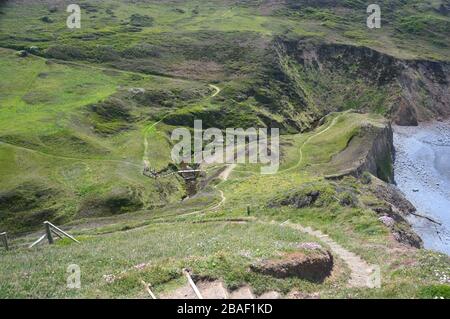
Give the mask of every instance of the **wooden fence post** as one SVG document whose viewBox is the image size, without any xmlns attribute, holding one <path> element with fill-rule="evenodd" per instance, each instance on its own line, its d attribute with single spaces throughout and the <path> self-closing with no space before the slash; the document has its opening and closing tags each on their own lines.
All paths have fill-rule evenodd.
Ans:
<svg viewBox="0 0 450 319">
<path fill-rule="evenodd" d="M 51 231 L 50 224 L 48 222 L 44 222 L 46 233 L 46 234 L 49 244 L 53 244 L 54 242 Z"/>
<path fill-rule="evenodd" d="M 189 283 L 196 295 L 198 299 L 203 299 L 203 298 L 195 283 L 192 279 L 190 275 L 188 270 L 184 269 L 182 271 L 185 275 L 187 278 Z"/>
<path fill-rule="evenodd" d="M 60 235 L 58 234 L 61 234 L 78 243 L 81 243 L 78 240 L 66 232 L 49 222 L 47 220 L 46 222 L 51 228 L 55 233 L 56 235 L 57 233 L 59 237 Z"/>
<path fill-rule="evenodd" d="M 152 286 L 149 284 L 145 283 L 145 281 L 141 280 L 141 282 L 144 286 L 147 291 L 152 298 L 153 299 L 157 299 L 155 295 L 153 293 L 150 288 Z"/>
<path fill-rule="evenodd" d="M 0 233 L 0 237 L 1 237 L 6 250 L 9 250 L 9 248 L 7 234 L 6 232 L 2 232 L 4 233 Z"/>
</svg>

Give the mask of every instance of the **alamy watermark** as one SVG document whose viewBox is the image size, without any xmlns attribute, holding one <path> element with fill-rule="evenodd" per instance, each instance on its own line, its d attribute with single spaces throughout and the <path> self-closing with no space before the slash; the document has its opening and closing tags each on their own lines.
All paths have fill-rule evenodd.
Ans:
<svg viewBox="0 0 450 319">
<path fill-rule="evenodd" d="M 75 264 L 72 264 L 67 267 L 67 272 L 69 275 L 67 278 L 67 288 L 70 289 L 80 289 L 81 287 L 81 270 L 79 265 Z"/>
<path fill-rule="evenodd" d="M 261 167 L 261 174 L 274 174 L 278 171 L 279 165 L 279 128 L 270 128 L 270 136 L 267 128 L 249 128 L 245 130 L 241 128 L 227 128 L 224 135 L 222 130 L 215 128 L 209 128 L 203 131 L 201 120 L 194 120 L 194 127 L 193 138 L 190 130 L 186 128 L 178 128 L 173 130 L 171 137 L 172 141 L 179 141 L 172 149 L 171 156 L 174 163 L 199 164 L 240 164 L 249 163 L 266 165 Z"/>
<path fill-rule="evenodd" d="M 70 29 L 81 29 L 81 7 L 77 4 L 69 4 L 66 11 L 70 14 L 66 21 L 67 27 Z M 381 28 L 381 7 L 377 4 L 370 4 L 367 8 L 366 12 L 370 14 L 366 22 L 368 28 L 372 29 L 377 28 L 377 29 Z"/>
<path fill-rule="evenodd" d="M 381 9 L 379 5 L 375 4 L 370 4 L 367 8 L 367 13 L 370 13 L 370 15 L 367 19 L 367 27 L 371 29 L 377 28 L 377 29 L 381 28 Z"/>
<path fill-rule="evenodd" d="M 67 8 L 66 12 L 71 13 L 68 17 L 66 21 L 67 27 L 70 29 L 80 29 L 81 27 L 81 9 L 79 5 L 75 4 L 70 4 Z"/>
</svg>

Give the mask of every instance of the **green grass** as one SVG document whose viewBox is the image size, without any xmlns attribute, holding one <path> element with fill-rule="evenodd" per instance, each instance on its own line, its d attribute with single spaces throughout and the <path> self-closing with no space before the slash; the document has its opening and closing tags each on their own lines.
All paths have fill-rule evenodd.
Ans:
<svg viewBox="0 0 450 319">
<path fill-rule="evenodd" d="M 250 32 L 265 37 L 289 32 L 298 36 L 312 36 L 345 43 L 363 43 L 390 53 L 419 57 L 433 54 L 443 59 L 448 58 L 448 51 L 432 42 L 427 33 L 420 33 L 425 27 L 433 29 L 433 34 L 446 36 L 448 18 L 436 12 L 437 6 L 428 0 L 420 7 L 412 1 L 398 4 L 383 3 L 383 17 L 386 21 L 381 30 L 367 30 L 365 23 L 367 16 L 364 3 L 349 11 L 349 3 L 341 0 L 334 6 L 306 6 L 281 8 L 265 15 L 255 2 L 251 4 L 231 6 L 224 2 L 207 3 L 193 0 L 180 4 L 153 2 L 125 4 L 117 0 L 105 0 L 91 4 L 87 2 L 81 2 L 83 17 L 82 30 L 70 30 L 65 27 L 67 15 L 63 7 L 55 12 L 49 12 L 47 5 L 31 3 L 26 6 L 10 3 L 3 5 L 2 10 L 5 14 L 0 22 L 0 45 L 17 48 L 29 47 L 34 45 L 44 49 L 55 46 L 68 45 L 89 53 L 93 58 L 106 61 L 114 56 L 113 49 L 118 52 L 141 43 L 152 43 L 161 50 L 165 47 L 159 42 L 168 36 L 172 38 L 174 45 L 192 38 L 202 41 L 194 34 L 203 32 L 226 33 L 241 33 Z M 132 16 L 137 14 L 153 18 L 153 25 L 139 27 L 137 32 L 130 32 L 130 21 Z M 406 38 L 395 29 L 398 24 L 401 30 L 418 30 L 418 38 Z M 353 30 L 362 30 L 364 36 L 355 38 Z M 50 17 L 54 23 L 45 23 L 40 19 L 44 16 Z M 419 43 L 421 45 L 408 47 L 398 39 L 410 44 Z M 19 27 L 15 24 L 18 19 L 27 21 Z M 111 49 L 100 53 L 102 47 Z M 181 57 L 172 56 L 168 58 L 177 60 Z M 384 41 L 378 41 L 381 35 Z M 95 13 L 89 8 L 96 8 Z M 185 35 L 179 34 L 182 29 Z M 168 61 L 163 57 L 161 61 Z M 95 45 L 101 45 L 95 49 Z"/>
<path fill-rule="evenodd" d="M 189 267 L 198 275 L 208 276 L 212 278 L 223 278 L 230 288 L 249 282 L 254 285 L 256 292 L 260 293 L 268 289 L 275 288 L 285 291 L 294 287 L 310 291 L 316 289 L 317 285 L 299 279 L 276 280 L 248 272 L 248 266 L 259 259 L 273 257 L 284 251 L 292 251 L 298 243 L 315 240 L 303 234 L 276 226 L 264 225 L 256 223 L 242 224 L 216 223 L 212 222 L 196 224 L 184 223 L 150 225 L 144 228 L 97 237 L 85 237 L 81 244 L 59 245 L 51 247 L 45 246 L 26 252 L 15 251 L 2 256 L 2 269 L 0 273 L 0 296 L 5 297 L 51 297 L 142 297 L 145 293 L 139 279 L 150 280 L 158 293 L 164 290 L 167 284 L 182 276 L 180 271 L 181 267 Z M 82 290 L 70 290 L 66 288 L 66 267 L 75 263 L 81 267 Z M 112 284 L 108 284 L 102 276 L 112 274 L 119 278 Z M 142 271 L 137 271 L 132 267 L 142 263 L 151 263 Z M 320 288 L 330 288 L 331 281 Z"/>
<path fill-rule="evenodd" d="M 296 135 L 292 144 L 285 144 L 285 164 L 296 169 L 269 176 L 256 174 L 245 165 L 241 165 L 231 179 L 218 185 L 228 198 L 216 213 L 207 209 L 196 215 L 182 215 L 212 205 L 220 199 L 212 188 L 189 201 L 155 210 L 145 210 L 107 217 L 83 219 L 70 223 L 70 232 L 82 241 L 81 245 L 63 241 L 52 247 L 44 246 L 32 250 L 16 249 L 3 255 L 4 264 L 0 276 L 8 276 L 9 280 L 0 280 L 0 295 L 7 297 L 86 297 L 91 298 L 130 297 L 146 297 L 140 279 L 151 283 L 157 294 L 169 291 L 184 283 L 180 269 L 190 267 L 196 275 L 224 280 L 230 290 L 247 282 L 258 293 L 273 289 L 285 294 L 295 288 L 308 293 L 319 292 L 322 297 L 425 297 L 444 293 L 446 288 L 425 288 L 439 284 L 439 274 L 446 272 L 446 259 L 439 255 L 405 248 L 400 250 L 392 240 L 389 230 L 379 222 L 377 214 L 358 203 L 355 208 L 340 204 L 341 191 L 352 192 L 358 197 L 363 195 L 357 191 L 363 188 L 355 178 L 349 178 L 339 182 L 326 181 L 311 171 L 302 169 L 312 160 L 317 166 L 317 157 L 327 148 L 333 152 L 338 151 L 336 144 L 345 149 L 345 143 L 324 144 L 320 150 L 311 149 L 304 162 L 298 163 L 299 147 L 315 143 L 315 137 L 304 143 L 313 133 Z M 341 245 L 358 254 L 368 262 L 381 266 L 383 289 L 350 289 L 345 287 L 349 272 L 337 259 L 337 274 L 320 285 L 296 279 L 281 280 L 248 272 L 248 266 L 260 258 L 274 257 L 281 251 L 291 251 L 297 242 L 318 241 L 301 233 L 274 225 L 261 224 L 257 221 L 282 223 L 286 220 L 319 229 Z M 305 185 L 329 195 L 311 207 L 300 209 L 290 207 L 268 208 L 276 196 L 281 197 Z M 316 139 L 326 134 L 338 140 L 349 138 L 349 124 L 363 123 L 373 118 L 352 113 L 328 117 L 324 126 L 317 129 L 314 135 L 330 127 Z M 65 289 L 66 267 L 74 262 L 82 267 L 82 289 L 74 291 Z M 242 224 L 230 221 L 249 217 L 246 212 L 247 205 L 251 207 L 250 221 Z M 32 241 L 37 234 L 13 241 L 14 246 Z M 109 285 L 102 275 L 114 275 L 117 279 Z M 148 264 L 140 271 L 132 267 L 143 263 Z"/>
<path fill-rule="evenodd" d="M 169 178 L 160 183 L 143 176 L 144 134 L 141 130 L 149 116 L 148 109 L 132 108 L 137 119 L 131 128 L 106 137 L 93 130 L 91 125 L 99 123 L 99 119 L 89 112 L 89 105 L 105 100 L 118 92 L 118 87 L 141 87 L 150 88 L 164 85 L 168 87 L 189 87 L 189 82 L 144 76 L 134 81 L 134 75 L 126 72 L 110 74 L 94 67 L 53 63 L 37 57 L 18 58 L 11 50 L 0 49 L 0 64 L 5 75 L 0 81 L 1 98 L 0 121 L 2 128 L 0 135 L 0 155 L 4 162 L 0 170 L 2 181 L 1 192 L 10 192 L 28 183 L 40 184 L 54 190 L 54 195 L 46 202 L 24 208 L 20 214 L 6 214 L 0 224 L 10 232 L 19 232 L 36 227 L 43 217 L 38 217 L 34 220 L 23 219 L 23 214 L 48 209 L 55 211 L 50 217 L 61 222 L 67 222 L 85 211 L 94 216 L 99 214 L 122 213 L 122 208 L 110 210 L 96 207 L 105 205 L 112 194 L 128 197 L 141 208 L 155 207 L 181 197 L 185 193 L 177 178 Z M 165 134 L 149 140 L 149 147 L 160 151 L 147 153 L 149 160 L 156 169 L 165 168 L 170 161 L 170 142 Z M 130 203 L 131 207 L 136 208 L 135 204 Z"/>
<path fill-rule="evenodd" d="M 140 278 L 152 283 L 158 294 L 182 285 L 181 267 L 191 267 L 195 274 L 224 280 L 231 289 L 248 282 L 258 294 L 271 289 L 286 293 L 293 289 L 308 293 L 319 292 L 322 297 L 414 297 L 423 298 L 448 297 L 448 282 L 442 282 L 442 273 L 448 273 L 448 257 L 399 245 L 366 202 L 378 202 L 356 178 L 349 177 L 335 182 L 323 179 L 324 173 L 342 169 L 332 159 L 344 150 L 365 124 L 379 125 L 400 96 L 395 77 L 397 59 L 368 50 L 373 49 L 400 59 L 449 60 L 447 17 L 437 12 L 440 1 L 383 2 L 383 29 L 367 30 L 365 4 L 357 0 L 338 1 L 335 6 L 296 7 L 292 2 L 268 12 L 255 1 L 230 5 L 227 1 L 139 2 L 131 4 L 116 0 L 95 1 L 95 5 L 82 0 L 82 30 L 67 30 L 65 7 L 53 12 L 45 5 L 32 2 L 26 5 L 10 2 L 0 5 L 0 127 L 0 229 L 11 233 L 13 251 L 1 252 L 0 297 L 81 298 L 146 297 Z M 144 158 L 158 171 L 170 165 L 171 129 L 191 125 L 194 119 L 202 119 L 205 127 L 281 127 L 281 163 L 278 175 L 260 176 L 258 165 L 239 165 L 226 182 L 213 181 L 197 195 L 181 202 L 186 190 L 180 178 L 151 179 L 142 175 Z M 275 257 L 281 252 L 292 251 L 297 242 L 318 241 L 301 233 L 257 221 L 282 223 L 287 220 L 321 230 L 347 249 L 357 253 L 369 263 L 381 266 L 383 287 L 375 290 L 347 288 L 348 269 L 337 259 L 336 273 L 322 285 L 295 279 L 279 280 L 247 271 L 250 264 L 260 259 Z M 42 233 L 42 221 L 48 219 L 67 228 L 83 242 L 79 245 L 63 240 L 52 246 L 41 246 L 31 250 L 23 248 Z M 306 208 L 270 205 L 290 194 L 300 194 L 319 189 L 322 198 Z M 321 65 L 304 65 L 298 55 L 298 41 L 324 50 Z M 66 267 L 75 262 L 82 268 L 82 290 L 76 291 L 66 289 Z M 37 45 L 39 56 L 19 57 L 14 50 L 27 49 Z M 392 168 L 382 159 L 379 175 L 387 175 Z M 223 90 L 214 98 L 209 83 L 215 83 Z M 353 109 L 362 110 L 370 114 L 332 113 Z M 109 285 L 102 276 L 112 274 L 118 279 Z M 223 205 L 211 211 L 222 199 L 219 190 L 227 196 Z M 141 272 L 132 267 L 140 263 L 149 263 Z M 217 165 L 206 170 L 209 178 L 221 165 Z M 327 115 L 321 126 L 314 128 L 317 120 Z M 247 218 L 249 222 L 233 224 L 232 220 Z M 355 199 L 353 205 L 343 204 L 345 198 Z M 131 89 L 142 88 L 144 93 L 132 94 Z"/>
<path fill-rule="evenodd" d="M 88 69 L 78 68 L 71 68 L 57 64 L 46 64 L 45 60 L 33 57 L 24 59 L 18 58 L 11 50 L 1 50 L 0 66 L 3 76 L 0 85 L 0 89 L 3 93 L 0 102 L 2 104 L 1 115 L 2 135 L 28 133 L 32 135 L 48 134 L 57 131 L 59 126 L 68 121 L 66 112 L 79 111 L 81 106 L 96 102 L 105 98 L 115 92 L 117 86 L 121 81 L 117 79 L 98 72 L 92 72 Z M 64 114 L 64 117 L 58 114 Z M 123 84 L 125 79 L 122 79 Z"/>
</svg>

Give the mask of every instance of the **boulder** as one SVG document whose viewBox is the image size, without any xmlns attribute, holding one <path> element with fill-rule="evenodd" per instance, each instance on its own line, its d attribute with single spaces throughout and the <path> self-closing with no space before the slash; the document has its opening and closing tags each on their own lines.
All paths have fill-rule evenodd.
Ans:
<svg viewBox="0 0 450 319">
<path fill-rule="evenodd" d="M 302 208 L 309 207 L 315 204 L 319 198 L 321 194 L 319 190 L 304 190 L 302 189 L 297 192 L 290 194 L 286 197 L 279 200 L 274 200 L 270 201 L 268 205 L 269 207 L 290 206 L 297 208 Z"/>
<path fill-rule="evenodd" d="M 417 115 L 416 111 L 413 106 L 409 105 L 404 101 L 403 100 L 398 103 L 397 109 L 394 115 L 394 123 L 400 126 L 417 126 L 418 124 Z"/>
<path fill-rule="evenodd" d="M 396 221 L 392 218 L 388 216 L 384 215 L 384 216 L 378 218 L 378 220 L 384 224 L 385 226 L 390 227 L 394 226 L 395 222 Z"/>
<path fill-rule="evenodd" d="M 47 16 L 44 16 L 40 18 L 41 21 L 47 23 L 53 23 L 53 19 Z"/>
</svg>

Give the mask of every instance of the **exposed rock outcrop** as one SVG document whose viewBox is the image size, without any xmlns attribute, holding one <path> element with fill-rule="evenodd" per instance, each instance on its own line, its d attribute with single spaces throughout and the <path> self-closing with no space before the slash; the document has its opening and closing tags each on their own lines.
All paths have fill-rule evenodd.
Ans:
<svg viewBox="0 0 450 319">
<path fill-rule="evenodd" d="M 387 182 L 393 182 L 393 161 L 394 157 L 393 136 L 393 132 L 390 124 L 386 121 L 378 123 L 366 123 L 361 126 L 359 133 L 354 136 L 349 142 L 345 150 L 333 157 L 330 166 L 334 172 L 326 177 L 329 179 L 333 179 L 348 175 L 359 177 L 365 172 L 369 172 Z"/>
<path fill-rule="evenodd" d="M 303 130 L 309 125 L 327 113 L 350 107 L 366 112 L 382 112 L 387 115 L 398 125 L 415 125 L 419 122 L 437 118 L 450 118 L 450 63 L 441 61 L 415 60 L 404 60 L 369 48 L 342 44 L 318 43 L 302 39 L 292 39 L 278 38 L 273 46 L 279 58 L 271 74 L 271 80 L 267 80 L 270 90 L 260 90 L 256 98 L 263 103 L 270 101 L 270 109 L 284 115 L 292 121 L 289 125 L 296 126 Z M 276 98 L 263 92 L 282 92 L 283 98 Z M 314 82 L 314 86 L 307 85 Z"/>
<path fill-rule="evenodd" d="M 407 215 L 416 211 L 416 210 L 412 203 L 408 201 L 401 191 L 394 185 L 384 183 L 380 181 L 374 180 L 374 182 L 371 186 L 371 191 L 377 198 L 386 202 L 393 206 L 395 206 L 400 213 L 404 215 Z"/>
<path fill-rule="evenodd" d="M 315 282 L 323 282 L 324 279 L 330 275 L 333 267 L 333 258 L 330 253 L 322 248 L 319 248 L 310 250 L 306 253 L 301 251 L 287 254 L 284 254 L 281 259 L 266 260 L 251 266 L 253 271 L 279 278 L 293 277 L 297 277 Z"/>
<path fill-rule="evenodd" d="M 374 135 L 373 141 L 362 163 L 357 169 L 356 174 L 359 176 L 366 171 L 370 172 L 383 180 L 387 182 L 394 182 L 393 171 L 394 150 L 393 141 L 393 132 L 391 127 L 388 123 L 382 128 L 378 128 L 374 126 L 367 126 L 362 128 L 362 131 L 366 131 L 367 135 Z"/>
<path fill-rule="evenodd" d="M 415 108 L 410 106 L 405 99 L 399 99 L 399 103 L 395 106 L 394 107 L 393 111 L 394 115 L 393 116 L 393 120 L 397 125 L 404 126 L 417 126 L 418 124 L 417 113 Z"/>
<path fill-rule="evenodd" d="M 399 104 L 393 108 L 393 118 L 396 124 L 406 126 L 415 125 L 419 122 L 443 117 L 447 119 L 450 115 L 450 64 L 445 62 L 441 62 L 418 60 L 412 61 L 405 61 L 403 65 L 403 69 L 400 75 L 397 79 L 401 89 L 401 98 Z"/>
<path fill-rule="evenodd" d="M 329 204 L 337 196 L 338 190 L 335 189 L 335 187 L 327 183 L 306 183 L 295 189 L 287 193 L 284 192 L 272 198 L 268 201 L 267 206 L 270 208 L 280 207 L 285 206 L 289 206 L 297 208 L 314 207 L 321 207 Z"/>
<path fill-rule="evenodd" d="M 380 200 L 382 204 L 370 207 L 374 211 L 381 216 L 379 220 L 388 227 L 389 227 L 393 236 L 398 242 L 414 247 L 419 248 L 423 247 L 423 241 L 414 231 L 406 219 L 409 214 L 416 212 L 415 207 L 410 203 L 396 186 L 391 184 L 388 184 L 380 180 L 374 179 L 372 184 L 368 187 L 368 191 Z"/>
</svg>

